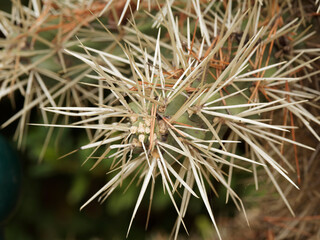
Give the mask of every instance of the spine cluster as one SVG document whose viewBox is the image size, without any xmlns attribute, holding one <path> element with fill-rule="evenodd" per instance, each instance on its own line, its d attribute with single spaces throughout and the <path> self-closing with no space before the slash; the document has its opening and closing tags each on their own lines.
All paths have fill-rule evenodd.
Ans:
<svg viewBox="0 0 320 240">
<path fill-rule="evenodd" d="M 102 13 L 108 12 L 108 7 L 102 9 L 99 16 L 94 12 L 85 17 L 84 27 L 71 34 L 79 36 L 76 42 L 62 41 L 72 35 L 66 33 L 59 35 L 62 30 L 58 29 L 54 39 L 35 35 L 28 36 L 21 32 L 18 38 L 35 39 L 47 45 L 47 49 L 39 48 L 25 50 L 24 62 L 20 61 L 18 71 L 12 69 L 15 78 L 10 78 L 14 90 L 23 89 L 26 95 L 26 105 L 17 116 L 22 118 L 20 125 L 24 123 L 28 109 L 40 104 L 45 114 L 52 113 L 56 116 L 74 116 L 82 119 L 71 124 L 44 123 L 45 126 L 86 128 L 91 134 L 90 142 L 80 149 L 103 149 L 97 161 L 111 161 L 118 171 L 84 206 L 97 197 L 104 200 L 127 179 L 136 176 L 143 181 L 130 224 L 129 229 L 149 185 L 153 188 L 160 181 L 168 194 L 178 214 L 174 234 L 176 239 L 186 213 L 191 195 L 202 200 L 220 238 L 207 193 L 210 188 L 215 192 L 214 183 L 219 181 L 227 190 L 227 199 L 231 199 L 237 207 L 244 210 L 241 199 L 231 187 L 232 176 L 235 171 L 251 171 L 258 189 L 258 168 L 264 169 L 290 211 L 290 206 L 276 179 L 279 174 L 297 189 L 301 179 L 299 160 L 285 159 L 282 153 L 284 144 L 290 144 L 294 147 L 312 148 L 295 140 L 296 125 L 303 124 L 319 142 L 320 138 L 313 126 L 320 123 L 319 118 L 308 111 L 319 102 L 319 92 L 306 86 L 305 82 L 314 81 L 320 72 L 315 65 L 319 49 L 309 49 L 304 42 L 315 33 L 304 29 L 301 19 L 292 17 L 289 1 L 165 1 L 158 6 L 140 0 L 133 10 L 128 2 L 124 5 L 115 31 L 114 20 L 106 19 Z M 52 69 L 40 66 L 57 54 L 63 75 L 58 77 Z M 63 56 L 77 60 L 78 67 L 66 64 Z M 2 77 L 2 92 L 8 91 L 9 83 Z M 64 47 L 57 50 L 50 49 L 51 44 L 59 42 Z M 89 24 L 101 30 L 91 32 L 86 28 Z M 19 57 L 15 56 L 7 66 L 13 66 Z M 99 38 L 97 46 L 89 46 L 95 38 Z M 88 101 L 97 106 L 91 107 L 87 106 Z M 72 100 L 63 100 L 72 94 Z M 245 153 L 239 155 L 240 147 Z M 52 24 L 48 20 L 40 23 Z M 6 51 L 12 52 L 7 44 Z M 129 9 L 134 16 L 130 18 Z M 40 35 L 41 28 L 36 28 Z M 35 56 L 30 58 L 27 53 Z"/>
</svg>

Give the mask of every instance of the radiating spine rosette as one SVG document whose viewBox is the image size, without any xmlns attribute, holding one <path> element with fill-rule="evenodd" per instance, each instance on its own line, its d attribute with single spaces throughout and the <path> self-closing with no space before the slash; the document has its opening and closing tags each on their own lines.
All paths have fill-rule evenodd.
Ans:
<svg viewBox="0 0 320 240">
<path fill-rule="evenodd" d="M 81 128 L 93 130 L 92 141 L 80 149 L 94 148 L 90 158 L 100 149 L 103 153 L 97 157 L 94 167 L 102 161 L 112 161 L 111 171 L 118 171 L 84 206 L 100 195 L 100 200 L 105 200 L 125 179 L 136 178 L 142 180 L 142 185 L 128 230 L 149 185 L 151 185 L 151 200 L 157 177 L 161 178 L 164 190 L 170 197 L 178 215 L 174 234 L 177 239 L 181 223 L 186 228 L 183 221 L 191 195 L 201 198 L 220 237 L 209 201 L 207 191 L 211 188 L 215 193 L 214 182 L 220 182 L 227 190 L 227 199 L 231 198 L 237 207 L 244 210 L 242 201 L 231 187 L 231 181 L 234 169 L 252 172 L 257 189 L 258 187 L 258 166 L 262 166 L 289 209 L 293 213 L 283 192 L 277 183 L 276 176 L 280 175 L 293 185 L 298 188 L 286 169 L 297 171 L 298 183 L 300 179 L 298 159 L 294 160 L 296 167 L 281 154 L 283 142 L 313 150 L 311 148 L 296 141 L 294 135 L 294 118 L 303 123 L 319 141 L 320 138 L 308 122 L 320 123 L 305 107 L 309 100 L 317 99 L 319 93 L 300 84 L 319 73 L 312 65 L 318 58 L 311 58 L 303 45 L 307 32 L 300 30 L 298 18 L 291 20 L 284 3 L 281 8 L 276 5 L 266 8 L 258 1 L 250 8 L 240 1 L 235 4 L 231 1 L 226 4 L 214 1 L 205 4 L 198 1 L 192 1 L 192 5 L 185 9 L 172 1 L 168 1 L 154 18 L 156 29 L 149 28 L 153 19 L 147 14 L 139 12 L 130 23 L 132 27 L 122 27 L 125 33 L 120 39 L 106 29 L 121 50 L 114 54 L 89 47 L 78 41 L 85 53 L 81 53 L 68 49 L 64 50 L 89 65 L 95 73 L 86 76 L 97 83 L 84 83 L 100 92 L 96 107 L 46 107 L 45 110 L 58 114 L 83 117 L 81 121 L 68 125 L 44 124 L 48 126 Z M 284 109 L 284 120 L 279 124 L 277 119 L 273 119 L 274 113 Z M 237 153 L 238 143 L 243 143 L 248 150 L 247 155 Z M 284 133 L 292 131 L 292 139 Z M 227 168 L 228 172 L 222 171 L 223 166 Z M 290 118 L 290 126 L 286 125 Z"/>
</svg>

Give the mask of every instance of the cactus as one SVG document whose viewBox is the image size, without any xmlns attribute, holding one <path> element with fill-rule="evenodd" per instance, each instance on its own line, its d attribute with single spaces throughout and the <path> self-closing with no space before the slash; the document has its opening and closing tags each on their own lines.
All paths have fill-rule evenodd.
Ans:
<svg viewBox="0 0 320 240">
<path fill-rule="evenodd" d="M 95 106 L 67 102 L 57 105 L 44 90 L 48 103 L 41 109 L 58 115 L 78 117 L 82 119 L 71 124 L 46 123 L 37 125 L 52 127 L 83 128 L 90 132 L 89 143 L 79 149 L 94 149 L 88 158 L 96 159 L 93 169 L 102 161 L 111 161 L 110 171 L 115 172 L 110 180 L 82 206 L 84 207 L 98 196 L 102 202 L 125 181 L 129 186 L 136 177 L 142 184 L 129 226 L 128 233 L 143 198 L 149 187 L 152 201 L 154 188 L 160 177 L 164 192 L 168 194 L 178 215 L 174 228 L 174 238 L 178 237 L 181 224 L 187 230 L 183 220 L 191 197 L 199 198 L 205 206 L 219 238 L 221 238 L 207 194 L 210 189 L 215 192 L 216 181 L 227 189 L 226 200 L 231 199 L 237 207 L 245 212 L 242 200 L 231 187 L 232 176 L 235 171 L 252 172 L 255 184 L 258 189 L 258 169 L 264 169 L 289 211 L 295 215 L 277 179 L 279 175 L 297 189 L 301 179 L 297 147 L 315 150 L 295 139 L 295 123 L 302 123 L 316 139 L 320 140 L 319 136 L 310 123 L 320 124 L 319 119 L 307 110 L 308 103 L 313 108 L 320 92 L 302 85 L 305 80 L 312 80 L 320 71 L 313 66 L 320 57 L 313 57 L 312 52 L 318 53 L 319 49 L 308 50 L 303 42 L 314 33 L 303 29 L 301 20 L 291 18 L 289 1 L 256 1 L 250 6 L 251 1 L 233 1 L 221 2 L 191 1 L 185 4 L 173 1 L 167 1 L 159 5 L 144 5 L 142 0 L 140 8 L 128 22 L 119 27 L 119 32 L 111 31 L 98 17 L 96 21 L 105 31 L 104 36 L 115 43 L 112 50 L 87 45 L 99 33 L 95 32 L 89 39 L 78 39 L 80 49 L 65 45 L 63 52 L 84 62 L 89 69 L 84 76 L 87 80 L 77 85 L 85 88 L 91 95 L 98 94 L 88 101 L 95 101 Z M 294 163 L 282 155 L 284 143 L 292 144 L 296 155 Z M 122 22 L 130 5 L 127 0 L 118 23 Z M 46 62 L 38 66 L 47 69 Z M 291 177 L 295 171 L 297 181 Z M 80 82 L 75 75 L 70 76 Z"/>
</svg>

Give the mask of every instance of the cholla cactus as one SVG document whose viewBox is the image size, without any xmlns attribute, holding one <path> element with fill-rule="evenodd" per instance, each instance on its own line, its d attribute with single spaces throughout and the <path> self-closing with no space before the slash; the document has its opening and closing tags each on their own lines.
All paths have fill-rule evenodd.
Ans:
<svg viewBox="0 0 320 240">
<path fill-rule="evenodd" d="M 320 138 L 309 122 L 320 123 L 306 108 L 306 104 L 314 105 L 313 100 L 318 100 L 319 92 L 301 85 L 304 80 L 311 80 L 319 71 L 314 70 L 313 63 L 319 58 L 313 58 L 302 43 L 313 34 L 300 30 L 300 19 L 292 19 L 288 14 L 290 7 L 285 0 L 279 5 L 271 1 L 257 1 L 251 6 L 249 1 L 207 2 L 191 1 L 186 4 L 167 1 L 155 16 L 140 11 L 121 29 L 124 33 L 120 38 L 106 28 L 109 39 L 113 38 L 121 52 L 112 53 L 89 47 L 80 39 L 79 43 L 85 54 L 68 48 L 63 51 L 80 59 L 94 70 L 95 74 L 85 75 L 93 81 L 83 85 L 90 86 L 92 93 L 100 93 L 96 107 L 60 106 L 44 107 L 46 111 L 64 115 L 82 117 L 81 121 L 65 125 L 43 124 L 52 127 L 68 127 L 89 129 L 94 132 L 89 143 L 79 149 L 94 149 L 89 158 L 96 157 L 95 167 L 102 161 L 112 161 L 110 171 L 118 171 L 83 207 L 97 197 L 103 202 L 126 179 L 137 178 L 143 182 L 130 223 L 128 232 L 147 189 L 151 184 L 151 202 L 155 184 L 160 177 L 165 191 L 169 196 L 178 214 L 174 235 L 177 239 L 180 226 L 185 226 L 183 221 L 191 195 L 203 201 L 211 220 L 220 236 L 209 201 L 207 191 L 211 188 L 215 193 L 214 182 L 220 182 L 227 190 L 227 202 L 230 197 L 237 207 L 244 210 L 242 201 L 230 186 L 234 169 L 251 172 L 258 189 L 258 167 L 264 169 L 290 211 L 294 214 L 275 177 L 280 175 L 298 189 L 286 169 L 297 172 L 297 181 L 300 182 L 299 163 L 296 157 L 295 166 L 281 154 L 283 142 L 289 142 L 297 151 L 297 146 L 313 149 L 295 140 L 294 132 L 296 119 L 307 127 L 316 139 Z M 247 153 L 243 156 L 237 153 L 239 142 L 245 145 Z M 273 119 L 274 112 L 283 110 L 283 122 Z M 103 153 L 95 156 L 99 148 Z M 156 29 L 151 28 L 152 19 Z M 126 1 L 125 12 L 130 1 Z M 104 89 L 111 94 L 103 94 Z M 290 118 L 290 126 L 286 125 Z"/>
</svg>

